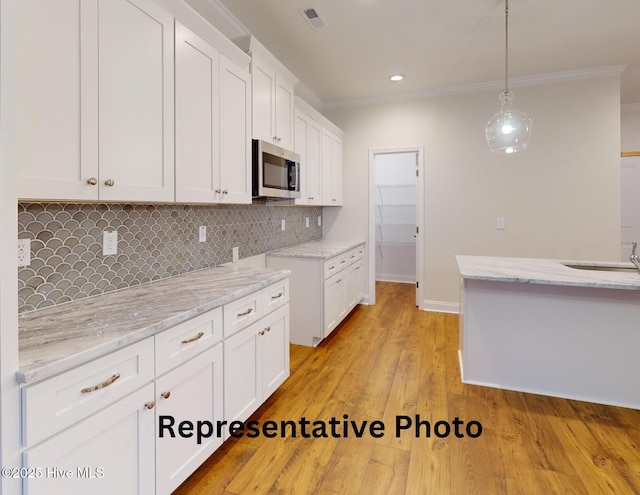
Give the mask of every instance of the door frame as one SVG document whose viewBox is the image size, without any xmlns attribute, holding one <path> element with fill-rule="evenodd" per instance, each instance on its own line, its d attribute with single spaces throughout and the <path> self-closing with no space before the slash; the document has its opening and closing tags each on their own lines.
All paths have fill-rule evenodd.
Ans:
<svg viewBox="0 0 640 495">
<path fill-rule="evenodd" d="M 369 278 L 368 282 L 369 304 L 375 304 L 375 229 L 375 156 L 381 154 L 416 153 L 416 168 L 417 172 L 416 193 L 416 225 L 417 229 L 416 236 L 416 306 L 420 309 L 425 309 L 424 296 L 425 285 L 424 280 L 424 261 L 425 238 L 424 211 L 425 179 L 424 152 L 424 146 L 400 146 L 402 147 L 379 148 L 369 149 L 369 217 L 368 240 Z"/>
</svg>

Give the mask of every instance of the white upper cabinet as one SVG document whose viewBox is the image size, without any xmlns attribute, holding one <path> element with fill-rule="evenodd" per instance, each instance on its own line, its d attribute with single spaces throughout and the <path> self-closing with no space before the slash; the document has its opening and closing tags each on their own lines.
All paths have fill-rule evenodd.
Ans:
<svg viewBox="0 0 640 495">
<path fill-rule="evenodd" d="M 259 42 L 254 37 L 248 36 L 238 41 L 238 45 L 246 51 L 251 54 L 252 102 L 252 132 L 253 138 L 267 141 L 290 150 L 294 150 L 294 107 L 295 103 L 294 90 L 297 79 Z"/>
<path fill-rule="evenodd" d="M 173 17 L 150 0 L 110 0 L 99 2 L 98 30 L 99 34 L 99 92 L 99 167 L 101 200 L 174 201 L 174 157 L 173 144 L 174 118 Z"/>
<path fill-rule="evenodd" d="M 220 59 L 220 172 L 221 202 L 230 203 L 251 203 L 251 170 L 250 93 L 251 84 L 249 71 L 241 69 L 221 54 Z"/>
<path fill-rule="evenodd" d="M 295 103 L 296 108 L 295 135 L 295 150 L 301 157 L 301 198 L 296 200 L 296 204 L 332 206 L 341 206 L 343 202 L 343 151 L 342 138 L 343 132 L 316 110 L 300 98 L 296 98 Z"/>
<path fill-rule="evenodd" d="M 108 2 L 63 0 L 55 2 L 19 1 L 20 29 L 19 51 L 21 59 L 18 90 L 19 115 L 17 152 L 18 166 L 18 196 L 24 199 L 136 201 L 172 201 L 174 197 L 173 134 L 173 17 L 150 0 L 112 0 Z"/>
<path fill-rule="evenodd" d="M 300 155 L 301 161 L 300 181 L 301 189 L 301 197 L 294 202 L 300 205 L 322 205 L 320 168 L 321 158 L 321 145 L 322 127 L 310 117 L 297 108 L 295 115 L 295 142 L 294 151 Z"/>
<path fill-rule="evenodd" d="M 218 203 L 251 203 L 250 75 L 248 71 L 239 67 L 220 53 L 210 44 L 176 21 L 176 202 Z"/>
</svg>

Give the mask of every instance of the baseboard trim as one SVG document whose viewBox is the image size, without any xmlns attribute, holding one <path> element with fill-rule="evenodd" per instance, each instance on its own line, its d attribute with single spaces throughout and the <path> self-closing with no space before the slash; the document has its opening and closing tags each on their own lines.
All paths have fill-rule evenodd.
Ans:
<svg viewBox="0 0 640 495">
<path fill-rule="evenodd" d="M 460 314 L 460 308 L 459 303 L 429 300 L 424 300 L 420 308 L 425 311 L 434 312 L 438 312 L 456 314 Z"/>
</svg>

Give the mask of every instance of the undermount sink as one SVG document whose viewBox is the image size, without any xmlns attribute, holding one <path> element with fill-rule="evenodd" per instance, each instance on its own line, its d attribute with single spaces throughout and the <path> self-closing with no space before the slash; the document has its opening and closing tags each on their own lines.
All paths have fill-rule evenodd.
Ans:
<svg viewBox="0 0 640 495">
<path fill-rule="evenodd" d="M 607 265 L 604 264 L 600 265 L 583 264 L 573 263 L 561 263 L 566 267 L 574 269 L 594 271 L 616 272 L 629 273 L 638 272 L 638 269 L 633 266 Z"/>
</svg>

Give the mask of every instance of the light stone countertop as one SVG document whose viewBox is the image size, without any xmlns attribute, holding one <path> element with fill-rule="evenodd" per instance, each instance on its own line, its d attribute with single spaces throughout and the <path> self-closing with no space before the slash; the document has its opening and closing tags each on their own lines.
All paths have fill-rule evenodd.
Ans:
<svg viewBox="0 0 640 495">
<path fill-rule="evenodd" d="M 640 290 L 640 274 L 631 263 L 613 262 L 575 261 L 545 259 L 457 255 L 456 257 L 461 277 L 466 279 L 570 286 L 615 289 Z M 580 266 L 593 267 L 628 267 L 634 269 L 625 272 L 579 269 L 566 266 L 571 264 Z"/>
<path fill-rule="evenodd" d="M 267 256 L 290 257 L 326 259 L 339 255 L 359 245 L 364 244 L 365 241 L 320 240 L 316 241 L 311 241 L 267 253 Z"/>
<path fill-rule="evenodd" d="M 19 383 L 29 383 L 53 375 L 89 361 L 129 344 L 133 343 L 286 278 L 290 275 L 290 271 L 230 266 L 222 266 L 186 274 L 89 298 L 19 315 L 19 371 L 15 374 Z"/>
</svg>

